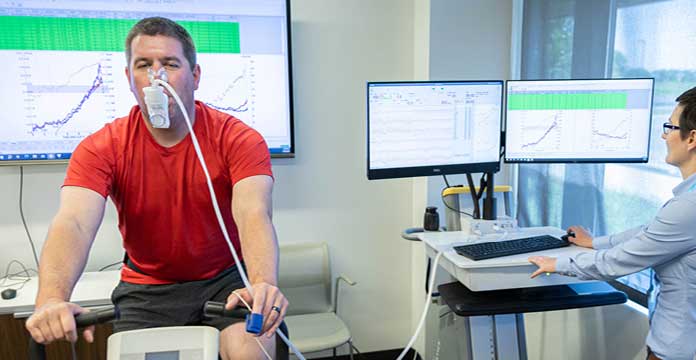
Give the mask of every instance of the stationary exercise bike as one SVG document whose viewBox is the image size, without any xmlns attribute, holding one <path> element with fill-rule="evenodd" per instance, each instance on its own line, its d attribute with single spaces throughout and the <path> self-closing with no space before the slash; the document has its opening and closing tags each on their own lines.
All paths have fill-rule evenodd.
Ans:
<svg viewBox="0 0 696 360">
<path fill-rule="evenodd" d="M 108 338 L 107 353 L 107 360 L 218 360 L 219 346 L 219 331 L 215 328 L 208 326 L 175 326 L 125 331 L 113 334 Z M 118 319 L 119 315 L 118 309 L 113 306 L 109 306 L 92 312 L 75 315 L 76 328 L 82 328 Z M 225 310 L 224 303 L 214 302 L 206 302 L 204 306 L 204 314 L 209 317 L 246 318 L 250 311 L 241 307 L 231 310 Z M 46 360 L 45 346 L 36 342 L 31 338 L 29 344 L 29 360 Z M 275 359 L 282 360 L 290 359 L 287 345 L 277 338 Z M 284 321 L 279 328 L 287 338 L 288 331 Z"/>
</svg>

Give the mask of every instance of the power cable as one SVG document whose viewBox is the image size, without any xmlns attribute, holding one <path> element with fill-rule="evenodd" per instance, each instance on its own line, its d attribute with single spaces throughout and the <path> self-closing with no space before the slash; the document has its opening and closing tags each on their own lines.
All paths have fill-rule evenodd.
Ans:
<svg viewBox="0 0 696 360">
<path fill-rule="evenodd" d="M 23 166 L 20 166 L 20 176 L 19 199 L 19 209 L 22 222 L 27 236 L 31 246 L 34 259 L 36 263 L 37 269 L 39 268 L 39 261 L 34 242 L 29 231 L 25 217 L 23 209 L 23 181 L 24 177 L 23 172 Z"/>
</svg>

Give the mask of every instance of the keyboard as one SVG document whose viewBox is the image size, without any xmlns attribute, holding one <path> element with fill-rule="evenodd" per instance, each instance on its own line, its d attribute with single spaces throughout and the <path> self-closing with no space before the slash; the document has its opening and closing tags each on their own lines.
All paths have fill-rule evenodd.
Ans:
<svg viewBox="0 0 696 360">
<path fill-rule="evenodd" d="M 480 260 L 501 257 L 505 256 L 538 251 L 568 246 L 571 243 L 548 235 L 542 235 L 525 238 L 493 242 L 486 242 L 470 244 L 459 246 L 455 246 L 454 249 L 458 254 L 466 257 L 472 260 Z"/>
</svg>

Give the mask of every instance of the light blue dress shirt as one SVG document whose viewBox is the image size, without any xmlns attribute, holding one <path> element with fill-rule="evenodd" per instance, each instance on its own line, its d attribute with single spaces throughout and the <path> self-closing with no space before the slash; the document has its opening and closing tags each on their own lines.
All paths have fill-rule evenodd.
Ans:
<svg viewBox="0 0 696 360">
<path fill-rule="evenodd" d="M 648 268 L 652 268 L 660 290 L 656 297 L 654 310 L 651 314 L 650 329 L 646 343 L 657 356 L 665 360 L 692 360 L 696 358 L 696 174 L 693 174 L 673 189 L 674 197 L 665 203 L 651 222 L 647 225 L 610 236 L 598 237 L 593 240 L 593 247 L 598 250 L 594 253 L 582 253 L 572 257 L 558 257 L 555 270 L 560 274 L 586 279 L 610 280 Z"/>
</svg>

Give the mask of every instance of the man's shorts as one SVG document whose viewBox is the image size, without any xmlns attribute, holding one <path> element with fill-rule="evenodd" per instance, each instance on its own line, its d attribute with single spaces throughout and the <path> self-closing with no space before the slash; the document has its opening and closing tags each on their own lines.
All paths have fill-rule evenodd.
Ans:
<svg viewBox="0 0 696 360">
<path fill-rule="evenodd" d="M 245 319 L 240 319 L 219 317 L 211 318 L 205 317 L 203 313 L 203 306 L 206 301 L 226 302 L 231 292 L 244 286 L 236 266 L 233 266 L 213 278 L 204 280 L 162 285 L 148 285 L 128 283 L 122 280 L 112 293 L 111 297 L 112 303 L 118 307 L 120 312 L 120 319 L 113 322 L 113 331 L 117 332 L 154 327 L 196 325 L 205 325 L 214 327 L 221 331 L 228 326 Z"/>
</svg>

